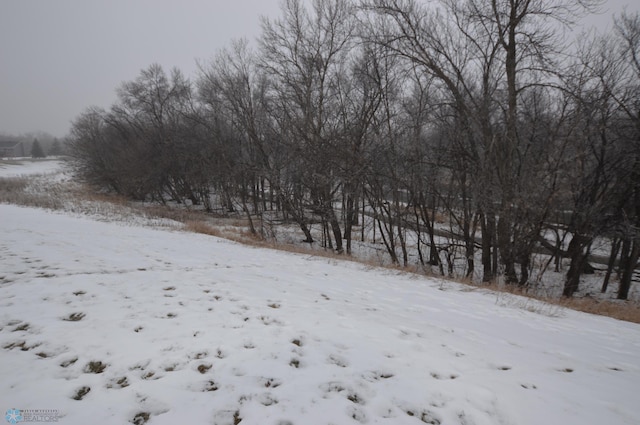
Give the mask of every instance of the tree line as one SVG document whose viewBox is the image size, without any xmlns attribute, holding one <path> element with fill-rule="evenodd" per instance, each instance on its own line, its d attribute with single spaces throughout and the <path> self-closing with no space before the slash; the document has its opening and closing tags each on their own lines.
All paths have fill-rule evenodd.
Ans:
<svg viewBox="0 0 640 425">
<path fill-rule="evenodd" d="M 357 227 L 371 219 L 391 261 L 405 266 L 414 260 L 448 274 L 480 275 L 486 283 L 501 277 L 509 285 L 524 286 L 530 283 L 534 253 L 545 249 L 557 269 L 563 257 L 570 259 L 562 294 L 572 296 L 577 290 L 594 242 L 607 239 L 612 247 L 603 292 L 615 268 L 621 275 L 617 297 L 626 300 L 640 251 L 640 14 L 618 15 L 609 34 L 586 34 L 568 49 L 562 36 L 578 18 L 596 10 L 596 0 L 440 0 L 426 4 L 411 0 L 315 0 L 308 5 L 299 0 L 284 0 L 279 18 L 262 20 L 262 31 L 254 48 L 245 40 L 234 41 L 209 63 L 200 63 L 198 75 L 191 81 L 176 68 L 168 73 L 155 63 L 117 89 L 118 101 L 108 110 L 90 107 L 74 120 L 68 145 L 80 175 L 91 183 L 137 200 L 188 203 L 211 211 L 219 207 L 246 215 L 252 232 L 259 233 L 256 218 L 275 213 L 297 224 L 307 243 L 315 242 L 310 223 L 320 223 L 323 243 L 339 253 L 351 254 Z"/>
</svg>

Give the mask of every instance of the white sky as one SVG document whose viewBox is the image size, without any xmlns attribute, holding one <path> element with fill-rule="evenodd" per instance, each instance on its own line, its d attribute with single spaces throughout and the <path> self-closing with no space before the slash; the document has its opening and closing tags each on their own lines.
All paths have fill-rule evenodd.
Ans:
<svg viewBox="0 0 640 425">
<path fill-rule="evenodd" d="M 230 39 L 244 37 L 253 39 L 260 33 L 259 16 L 279 16 L 279 0 L 118 0 L 101 1 L 73 0 L 0 0 L 0 133 L 18 134 L 41 130 L 61 138 L 67 134 L 71 120 L 89 106 L 94 105 L 108 108 L 115 100 L 115 89 L 121 82 L 134 79 L 141 70 L 156 62 L 168 70 L 175 66 L 191 77 L 195 75 L 196 59 L 208 60 L 219 49 L 229 45 Z M 617 12 L 627 3 L 629 10 L 638 10 L 637 0 L 609 0 L 605 7 Z M 608 15 L 590 18 L 589 22 L 606 25 L 611 19 Z"/>
<path fill-rule="evenodd" d="M 98 1 L 76 0 L 1 0 L 0 5 L 0 132 L 17 134 L 30 131 L 43 130 L 60 137 L 68 132 L 70 121 L 87 107 L 93 105 L 108 107 L 115 101 L 115 89 L 121 82 L 134 79 L 141 70 L 156 62 L 162 65 L 167 71 L 174 66 L 179 68 L 188 76 L 192 76 L 196 70 L 195 58 L 209 60 L 218 49 L 229 45 L 230 39 L 244 37 L 254 39 L 259 33 L 259 17 L 263 15 L 276 16 L 279 12 L 279 0 L 185 0 L 181 1 L 159 0 L 120 0 Z"/>
</svg>

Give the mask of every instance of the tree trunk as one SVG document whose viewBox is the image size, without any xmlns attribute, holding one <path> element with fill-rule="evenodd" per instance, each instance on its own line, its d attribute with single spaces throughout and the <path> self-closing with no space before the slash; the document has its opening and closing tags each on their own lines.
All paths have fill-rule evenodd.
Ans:
<svg viewBox="0 0 640 425">
<path fill-rule="evenodd" d="M 481 222 L 482 252 L 483 275 L 482 282 L 487 283 L 492 282 L 494 278 L 492 258 L 492 254 L 493 236 L 495 232 L 495 217 L 491 214 L 487 214 L 481 213 L 480 222 Z"/>
<path fill-rule="evenodd" d="M 355 211 L 355 207 L 357 204 L 357 202 L 351 194 L 347 194 L 346 201 L 345 231 L 344 234 L 346 241 L 346 249 L 347 255 L 351 255 L 352 251 L 352 229 L 355 221 L 357 221 L 357 211 Z"/>
<path fill-rule="evenodd" d="M 505 268 L 506 284 L 516 284 L 518 280 L 515 268 L 515 261 L 511 237 L 511 221 L 508 217 L 508 213 L 505 211 L 508 206 L 502 209 L 503 215 L 498 220 L 498 238 L 500 253 L 500 259 Z"/>
<path fill-rule="evenodd" d="M 568 248 L 568 255 L 571 260 L 569 270 L 567 273 L 563 292 L 563 296 L 570 297 L 579 289 L 580 278 L 589 254 L 584 252 L 584 248 L 588 246 L 592 239 L 579 233 L 575 233 L 573 236 Z"/>
<path fill-rule="evenodd" d="M 622 259 L 623 265 L 622 275 L 617 296 L 617 299 L 623 300 L 627 300 L 629 291 L 631 286 L 632 278 L 640 256 L 640 244 L 638 240 L 634 240 L 628 257 Z"/>
<path fill-rule="evenodd" d="M 403 258 L 403 265 L 406 267 L 408 264 L 408 254 L 405 239 L 403 232 L 403 223 L 400 204 L 399 196 L 398 191 L 396 191 L 394 196 L 395 200 L 394 205 L 396 221 L 398 236 L 401 247 Z M 393 222 L 389 225 L 393 226 Z"/>
<path fill-rule="evenodd" d="M 607 266 L 607 272 L 606 272 L 601 291 L 604 294 L 607 290 L 610 277 L 615 266 L 615 262 L 620 248 L 621 240 L 618 238 L 614 238 L 612 241 L 611 251 Z"/>
<path fill-rule="evenodd" d="M 415 220 L 416 242 L 416 247 L 420 263 L 423 267 L 425 264 L 423 254 L 421 246 L 422 239 L 421 226 L 420 220 L 419 209 L 417 200 L 414 200 L 413 204 L 413 208 Z"/>
<path fill-rule="evenodd" d="M 390 236 L 389 241 L 385 235 L 385 232 L 382 227 L 384 220 L 378 220 L 378 225 L 383 242 L 391 258 L 393 264 L 398 264 L 399 262 L 398 258 L 395 251 L 395 247 L 393 244 L 393 238 L 392 229 Z M 389 231 L 386 222 L 384 225 L 386 230 Z"/>
<path fill-rule="evenodd" d="M 426 204 L 426 200 L 424 195 L 421 191 L 420 196 L 420 202 L 419 200 L 421 216 L 423 222 L 427 228 L 429 239 L 429 247 L 430 251 L 429 256 L 429 264 L 433 266 L 440 266 L 442 267 L 438 252 L 437 246 L 435 240 L 434 230 L 435 222 L 435 212 L 430 215 Z"/>
<path fill-rule="evenodd" d="M 519 283 L 520 286 L 524 286 L 528 283 L 529 275 L 530 255 L 528 252 L 522 254 L 520 261 L 521 274 L 520 278 Z"/>
<path fill-rule="evenodd" d="M 308 243 L 313 243 L 314 241 L 309 229 L 307 225 L 303 214 L 298 212 L 295 207 L 288 198 L 284 196 L 281 192 L 277 197 L 279 199 L 283 209 L 283 214 L 290 214 L 294 220 L 299 226 L 305 236 L 303 242 Z"/>
<path fill-rule="evenodd" d="M 327 212 L 329 216 L 328 219 L 332 231 L 334 236 L 335 242 L 335 248 L 336 252 L 340 254 L 344 251 L 342 239 L 342 235 L 341 231 L 340 224 L 334 210 L 331 206 L 328 206 Z"/>
</svg>

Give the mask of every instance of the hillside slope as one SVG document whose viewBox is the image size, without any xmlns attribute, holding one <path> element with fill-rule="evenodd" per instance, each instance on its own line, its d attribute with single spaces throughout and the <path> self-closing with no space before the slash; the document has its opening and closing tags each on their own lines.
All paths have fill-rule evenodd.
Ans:
<svg viewBox="0 0 640 425">
<path fill-rule="evenodd" d="M 592 316 L 502 294 L 473 290 L 461 285 L 344 262 L 248 247 L 214 237 L 95 221 L 16 206 L 0 205 L 0 396 L 5 409 L 54 409 L 63 424 L 105 423 L 198 424 L 462 424 L 467 425 L 636 424 L 640 414 L 637 398 L 640 388 L 640 326 L 603 317 Z"/>
</svg>

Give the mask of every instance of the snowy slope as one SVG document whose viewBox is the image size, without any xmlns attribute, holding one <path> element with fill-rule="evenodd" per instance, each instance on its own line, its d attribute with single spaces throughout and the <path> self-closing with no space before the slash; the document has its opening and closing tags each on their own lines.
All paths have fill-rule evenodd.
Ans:
<svg viewBox="0 0 640 425">
<path fill-rule="evenodd" d="M 0 409 L 56 409 L 63 424 L 142 422 L 149 414 L 149 424 L 418 424 L 423 423 L 477 425 L 508 424 L 637 424 L 640 417 L 640 326 L 538 304 L 497 295 L 451 283 L 331 260 L 247 247 L 209 236 L 125 226 L 0 204 Z"/>
</svg>

